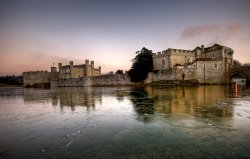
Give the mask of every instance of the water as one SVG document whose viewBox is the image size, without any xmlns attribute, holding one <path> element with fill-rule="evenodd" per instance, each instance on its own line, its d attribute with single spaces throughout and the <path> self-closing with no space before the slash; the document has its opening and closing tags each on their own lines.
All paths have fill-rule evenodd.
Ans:
<svg viewBox="0 0 250 159">
<path fill-rule="evenodd" d="M 46 89 L 0 88 L 0 158 L 121 158 L 142 159 L 147 158 L 210 158 L 214 159 L 225 158 L 250 158 L 250 89 L 240 89 L 237 96 L 228 86 L 200 86 L 198 87 L 156 88 L 152 87 L 140 88 L 120 87 L 68 88 Z"/>
</svg>

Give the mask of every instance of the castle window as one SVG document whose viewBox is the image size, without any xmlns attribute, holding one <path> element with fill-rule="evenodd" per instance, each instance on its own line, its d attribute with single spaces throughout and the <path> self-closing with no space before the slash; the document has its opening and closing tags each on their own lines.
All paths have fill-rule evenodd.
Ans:
<svg viewBox="0 0 250 159">
<path fill-rule="evenodd" d="M 203 68 L 205 69 L 206 68 L 206 64 L 203 64 Z"/>
<path fill-rule="evenodd" d="M 212 58 L 215 58 L 215 56 L 216 55 L 212 54 Z"/>
<path fill-rule="evenodd" d="M 165 65 L 165 59 L 162 59 L 162 65 Z"/>
<path fill-rule="evenodd" d="M 218 69 L 218 65 L 216 63 L 214 67 L 216 69 Z"/>
</svg>

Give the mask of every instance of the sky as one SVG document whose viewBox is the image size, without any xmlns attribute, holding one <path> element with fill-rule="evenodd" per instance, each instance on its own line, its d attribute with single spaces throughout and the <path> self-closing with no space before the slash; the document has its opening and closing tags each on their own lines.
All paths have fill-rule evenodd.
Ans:
<svg viewBox="0 0 250 159">
<path fill-rule="evenodd" d="M 208 47 L 216 43 L 232 48 L 234 51 L 234 58 L 243 63 L 250 63 L 250 0 L 176 0 L 172 1 L 164 0 L 0 0 L 0 75 L 21 75 L 24 71 L 49 70 L 52 65 L 56 66 L 60 61 L 64 65 L 69 64 L 69 61 L 73 60 L 75 64 L 82 64 L 88 59 L 95 62 L 95 67 L 102 66 L 102 73 L 119 70 L 129 70 L 131 66 L 131 61 L 135 56 L 135 52 L 144 47 L 156 52 L 172 48 L 191 50 L 203 44 Z"/>
</svg>

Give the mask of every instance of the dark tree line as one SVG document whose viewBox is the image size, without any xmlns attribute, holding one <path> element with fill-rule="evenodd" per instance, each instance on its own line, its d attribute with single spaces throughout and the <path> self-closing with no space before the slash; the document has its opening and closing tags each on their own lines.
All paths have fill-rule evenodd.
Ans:
<svg viewBox="0 0 250 159">
<path fill-rule="evenodd" d="M 250 63 L 246 63 L 242 64 L 241 62 L 237 60 L 233 60 L 233 67 L 250 67 Z"/>
<path fill-rule="evenodd" d="M 11 85 L 23 85 L 23 76 L 16 76 L 12 75 L 14 76 L 1 76 L 0 79 L 0 84 Z"/>
</svg>

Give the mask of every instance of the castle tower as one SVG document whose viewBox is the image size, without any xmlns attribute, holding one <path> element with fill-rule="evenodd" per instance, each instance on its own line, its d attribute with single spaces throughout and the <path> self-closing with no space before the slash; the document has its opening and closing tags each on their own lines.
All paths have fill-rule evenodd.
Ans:
<svg viewBox="0 0 250 159">
<path fill-rule="evenodd" d="M 94 61 L 91 61 L 91 76 L 95 75 L 94 74 Z"/>
<path fill-rule="evenodd" d="M 70 78 L 72 78 L 73 70 L 73 61 L 70 61 Z"/>
<path fill-rule="evenodd" d="M 99 77 L 101 74 L 101 66 L 99 66 Z"/>
<path fill-rule="evenodd" d="M 62 63 L 58 63 L 58 71 L 60 74 L 60 71 L 61 73 Z"/>
<path fill-rule="evenodd" d="M 53 73 L 57 72 L 57 68 L 53 66 L 52 68 L 51 66 L 51 72 Z"/>
<path fill-rule="evenodd" d="M 89 76 L 89 71 L 90 73 L 89 68 L 89 60 L 87 58 L 85 61 L 85 76 Z"/>
<path fill-rule="evenodd" d="M 73 69 L 73 61 L 70 61 L 70 69 L 72 67 Z"/>
</svg>

